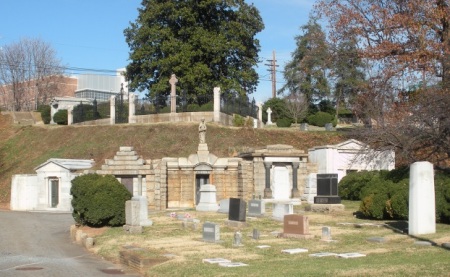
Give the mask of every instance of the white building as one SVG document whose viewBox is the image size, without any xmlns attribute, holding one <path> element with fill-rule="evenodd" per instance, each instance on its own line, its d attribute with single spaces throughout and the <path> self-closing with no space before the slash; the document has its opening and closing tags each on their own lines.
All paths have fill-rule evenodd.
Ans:
<svg viewBox="0 0 450 277">
<path fill-rule="evenodd" d="M 393 150 L 387 151 L 377 151 L 372 149 L 367 145 L 359 141 L 351 139 L 335 145 L 328 145 L 315 147 L 309 150 L 308 154 L 310 162 L 318 164 L 318 174 L 338 174 L 338 183 L 348 172 L 367 170 L 367 171 L 378 170 L 393 170 L 395 167 L 395 153 Z"/>
<path fill-rule="evenodd" d="M 26 174 L 14 175 L 12 178 L 10 210 L 30 210 L 53 211 L 68 212 L 72 211 L 71 201 L 72 197 L 70 194 L 71 182 L 76 176 L 81 175 L 77 171 L 91 168 L 94 164 L 94 160 L 62 159 L 49 159 L 44 163 L 35 168 L 36 174 Z"/>
</svg>

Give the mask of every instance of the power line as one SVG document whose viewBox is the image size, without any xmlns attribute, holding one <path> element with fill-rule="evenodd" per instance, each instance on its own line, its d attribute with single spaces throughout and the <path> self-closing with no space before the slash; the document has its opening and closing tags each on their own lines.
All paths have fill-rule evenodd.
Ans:
<svg viewBox="0 0 450 277">
<path fill-rule="evenodd" d="M 275 50 L 273 50 L 273 55 L 272 59 L 266 60 L 271 63 L 269 64 L 265 64 L 266 66 L 270 66 L 269 67 L 268 71 L 271 73 L 272 89 L 272 97 L 275 98 L 276 96 L 276 67 L 278 67 L 279 66 L 275 63 L 277 62 L 275 55 Z"/>
</svg>

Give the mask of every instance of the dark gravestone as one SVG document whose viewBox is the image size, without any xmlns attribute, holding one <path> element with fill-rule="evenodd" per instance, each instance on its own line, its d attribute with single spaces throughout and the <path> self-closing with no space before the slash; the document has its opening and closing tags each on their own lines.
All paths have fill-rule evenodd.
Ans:
<svg viewBox="0 0 450 277">
<path fill-rule="evenodd" d="M 245 222 L 246 220 L 246 202 L 243 200 L 239 198 L 230 198 L 229 207 L 229 215 L 228 219 L 232 221 L 236 221 Z"/>
<path fill-rule="evenodd" d="M 338 194 L 338 174 L 317 174 L 317 195 L 314 199 L 314 204 L 340 204 L 341 200 Z"/>
</svg>

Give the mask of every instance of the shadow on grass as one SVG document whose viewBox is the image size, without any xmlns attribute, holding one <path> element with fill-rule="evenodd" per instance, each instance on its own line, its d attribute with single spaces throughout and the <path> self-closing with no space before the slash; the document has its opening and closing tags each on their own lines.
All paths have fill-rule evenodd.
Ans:
<svg viewBox="0 0 450 277">
<path fill-rule="evenodd" d="M 450 251 L 450 244 L 448 243 L 440 245 L 434 241 L 429 239 L 409 234 L 408 231 L 408 221 L 390 221 L 392 222 L 387 222 L 383 225 L 387 228 L 390 229 L 396 233 L 403 234 L 422 242 L 427 242 L 431 244 L 433 246 L 441 248 L 445 250 Z"/>
</svg>

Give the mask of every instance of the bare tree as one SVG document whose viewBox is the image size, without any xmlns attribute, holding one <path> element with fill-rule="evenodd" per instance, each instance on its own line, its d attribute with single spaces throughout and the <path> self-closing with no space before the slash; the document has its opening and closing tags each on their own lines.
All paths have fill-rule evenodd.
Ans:
<svg viewBox="0 0 450 277">
<path fill-rule="evenodd" d="M 0 93 L 3 103 L 6 109 L 17 111 L 35 109 L 39 101 L 45 102 L 57 93 L 57 87 L 58 79 L 62 77 L 63 69 L 54 49 L 47 43 L 39 39 L 31 39 L 25 38 L 16 43 L 4 46 L 0 52 Z"/>
<path fill-rule="evenodd" d="M 291 94 L 285 97 L 284 99 L 286 107 L 286 114 L 293 119 L 295 124 L 300 120 L 300 121 L 307 115 L 308 109 L 309 104 L 305 95 L 301 94 L 291 93 Z"/>
</svg>

